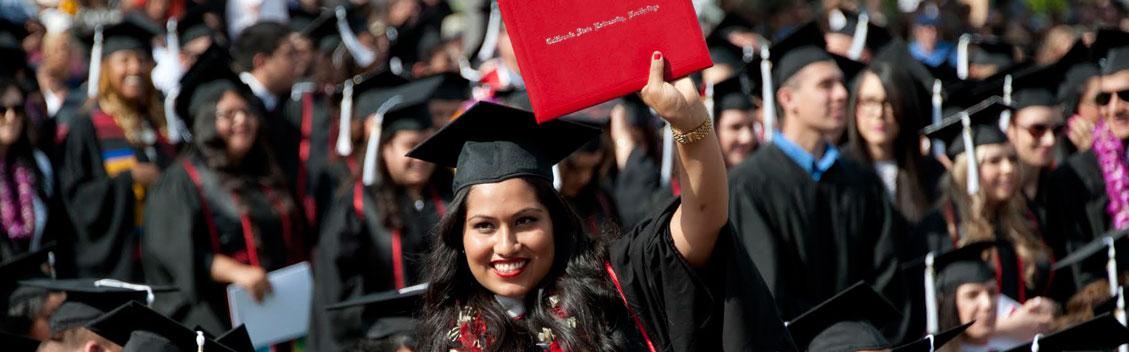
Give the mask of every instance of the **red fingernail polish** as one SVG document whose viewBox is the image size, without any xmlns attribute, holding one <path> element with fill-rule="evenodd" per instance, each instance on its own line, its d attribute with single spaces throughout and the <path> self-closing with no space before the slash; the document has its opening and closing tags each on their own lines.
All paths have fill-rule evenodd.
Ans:
<svg viewBox="0 0 1129 352">
<path fill-rule="evenodd" d="M 652 56 L 652 60 L 658 60 L 662 59 L 662 55 L 661 52 L 656 52 L 658 51 L 654 52 Z"/>
</svg>

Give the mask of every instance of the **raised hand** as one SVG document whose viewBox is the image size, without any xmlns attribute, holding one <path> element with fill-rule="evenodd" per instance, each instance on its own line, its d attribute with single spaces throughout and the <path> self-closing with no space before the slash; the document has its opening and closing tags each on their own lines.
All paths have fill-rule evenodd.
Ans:
<svg viewBox="0 0 1129 352">
<path fill-rule="evenodd" d="M 666 82 L 664 78 L 664 70 L 665 64 L 661 52 L 656 51 L 652 54 L 649 78 L 647 83 L 640 92 L 643 101 L 654 110 L 675 129 L 683 131 L 691 130 L 699 126 L 708 116 L 708 112 L 701 100 L 697 90 L 689 77 L 680 79 L 673 83 Z"/>
</svg>

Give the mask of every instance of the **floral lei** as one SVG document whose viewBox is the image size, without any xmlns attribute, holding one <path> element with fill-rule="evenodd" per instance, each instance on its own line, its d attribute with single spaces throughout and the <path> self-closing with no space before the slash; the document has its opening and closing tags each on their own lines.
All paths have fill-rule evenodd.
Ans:
<svg viewBox="0 0 1129 352">
<path fill-rule="evenodd" d="M 1114 135 L 1104 120 L 1099 119 L 1095 126 L 1093 144 L 1093 148 L 1097 156 L 1104 180 L 1109 201 L 1106 210 L 1111 215 L 1113 229 L 1123 229 L 1129 227 L 1129 174 L 1124 153 L 1125 150 L 1121 140 Z"/>
<path fill-rule="evenodd" d="M 34 232 L 35 222 L 34 206 L 35 186 L 35 178 L 28 166 L 18 163 L 14 163 L 14 186 L 9 181 L 7 163 L 0 162 L 0 222 L 2 222 L 2 228 L 9 238 L 15 240 L 26 240 L 31 238 Z M 12 193 L 13 189 L 17 193 L 14 200 Z"/>
<path fill-rule="evenodd" d="M 486 351 L 488 346 L 494 342 L 489 333 L 486 325 L 477 309 L 470 306 L 461 306 L 456 326 L 449 331 L 448 338 L 451 345 L 450 352 L 481 352 Z M 547 328 L 543 328 L 537 334 L 538 346 L 541 351 L 552 352 L 564 352 L 556 340 L 553 331 Z M 555 315 L 565 320 L 568 327 L 575 328 L 577 323 L 575 317 L 570 317 L 564 310 L 559 307 L 560 299 L 554 294 L 548 298 L 550 309 Z"/>
</svg>

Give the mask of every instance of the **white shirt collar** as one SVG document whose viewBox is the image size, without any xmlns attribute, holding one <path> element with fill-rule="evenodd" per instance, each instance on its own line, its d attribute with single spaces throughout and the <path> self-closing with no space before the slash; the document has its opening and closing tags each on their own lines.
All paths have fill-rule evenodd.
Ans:
<svg viewBox="0 0 1129 352">
<path fill-rule="evenodd" d="M 268 90 L 266 88 L 262 83 L 249 72 L 243 72 L 239 74 L 240 79 L 250 88 L 253 94 L 260 99 L 268 111 L 273 111 L 278 103 L 278 98 Z"/>
</svg>

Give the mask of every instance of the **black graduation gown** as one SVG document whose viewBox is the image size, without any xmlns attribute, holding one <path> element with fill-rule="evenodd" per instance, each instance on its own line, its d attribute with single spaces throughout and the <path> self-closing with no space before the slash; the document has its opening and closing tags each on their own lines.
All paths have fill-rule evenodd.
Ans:
<svg viewBox="0 0 1129 352">
<path fill-rule="evenodd" d="M 623 228 L 631 228 L 643 220 L 646 216 L 665 204 L 674 197 L 670 189 L 661 185 L 660 165 L 637 147 L 629 156 L 624 168 L 620 171 L 616 178 L 613 189 L 613 194 L 617 204 L 632 205 L 619 207 L 621 224 Z"/>
<path fill-rule="evenodd" d="M 581 219 L 585 230 L 590 235 L 596 236 L 619 232 L 620 228 L 619 210 L 610 191 L 598 183 L 593 183 L 581 190 L 577 197 L 566 200 Z"/>
<path fill-rule="evenodd" d="M 1060 257 L 1071 252 L 1101 236 L 1112 229 L 1112 220 L 1106 208 L 1110 202 L 1105 186 L 1105 181 L 1096 155 L 1092 149 L 1084 152 L 1076 154 L 1051 174 L 1051 182 L 1055 187 L 1048 187 L 1048 204 L 1055 204 L 1055 210 L 1047 212 L 1048 242 Z M 1072 272 L 1076 287 L 1080 288 L 1094 281 L 1107 278 L 1105 266 L 1107 260 L 1105 254 L 1097 254 L 1073 268 Z M 1116 246 L 1119 274 L 1129 270 L 1129 243 L 1120 240 Z"/>
<path fill-rule="evenodd" d="M 449 192 L 439 191 L 450 187 L 430 186 L 420 204 L 422 209 L 416 209 L 416 202 L 405 195 L 400 197 L 399 205 L 405 226 L 395 232 L 381 222 L 373 189 L 366 187 L 357 192 L 355 180 L 346 192 L 341 192 L 325 214 L 321 227 L 321 240 L 315 250 L 314 259 L 315 293 L 308 346 L 314 351 L 337 351 L 357 340 L 365 338 L 366 329 L 374 323 L 378 312 L 371 312 L 359 307 L 331 312 L 324 309 L 328 306 L 368 294 L 401 288 L 421 283 L 424 265 L 423 261 L 432 243 L 429 233 L 442 216 L 450 197 Z M 402 286 L 397 285 L 397 275 L 402 279 Z M 358 195 L 362 203 L 357 203 Z"/>
<path fill-rule="evenodd" d="M 248 216 L 253 229 L 255 250 L 260 267 L 269 272 L 306 259 L 303 242 L 306 234 L 299 210 L 294 208 L 289 214 L 280 214 L 275 199 L 290 196 L 286 189 L 272 189 L 273 199 L 262 189 L 257 187 L 247 187 L 238 191 L 239 203 L 235 202 L 231 192 L 220 186 L 217 173 L 208 169 L 194 156 L 186 156 L 186 160 L 191 160 L 201 183 L 200 191 L 183 161 L 172 165 L 153 189 L 147 202 L 145 222 L 147 228 L 161 228 L 143 237 L 143 244 L 146 280 L 149 284 L 177 286 L 178 291 L 160 295 L 152 308 L 188 326 L 198 325 L 209 331 L 224 331 L 230 328 L 225 285 L 211 279 L 211 259 L 219 252 L 248 265 L 250 255 L 237 206 L 249 209 Z M 201 203 L 201 193 L 208 203 Z"/>
<path fill-rule="evenodd" d="M 884 187 L 870 168 L 842 157 L 816 182 L 776 145 L 767 145 L 758 149 L 750 158 L 730 172 L 730 220 L 734 225 L 741 247 L 751 258 L 774 294 L 782 318 L 790 320 L 860 280 L 866 281 L 898 307 L 906 304 L 897 255 L 900 241 L 893 210 L 887 199 Z M 888 327 L 887 336 L 896 339 L 901 335 L 900 328 Z"/>
<path fill-rule="evenodd" d="M 280 168 L 289 181 L 291 191 L 299 201 L 307 214 L 307 221 L 312 221 L 315 229 L 319 210 L 319 204 L 316 199 L 319 177 L 329 165 L 330 156 L 333 151 L 331 143 L 334 135 L 333 122 L 328 113 L 326 99 L 323 95 L 313 92 L 296 93 L 297 100 L 290 97 L 280 97 L 279 106 L 271 115 L 269 126 L 271 148 Z"/>
<path fill-rule="evenodd" d="M 735 232 L 729 223 L 721 229 L 709 264 L 705 268 L 696 269 L 689 266 L 675 247 L 669 225 L 680 202 L 675 199 L 609 245 L 608 260 L 615 274 L 611 279 L 622 291 L 629 305 L 629 311 L 636 315 L 658 351 L 771 351 L 794 350 L 790 336 L 776 311 L 772 295 L 753 263 L 741 250 L 735 250 Z"/>
<path fill-rule="evenodd" d="M 141 276 L 138 244 L 140 232 L 138 211 L 140 207 L 135 196 L 134 181 L 128 169 L 110 178 L 104 165 L 103 143 L 106 139 L 101 140 L 93 119 L 103 115 L 96 113 L 72 120 L 61 149 L 60 165 L 58 169 L 59 184 L 64 206 L 74 226 L 76 262 L 79 277 L 106 277 L 136 282 Z M 158 143 L 156 150 L 156 160 L 150 160 L 144 151 L 132 148 L 132 152 L 139 162 L 153 162 L 163 170 L 175 156 L 175 152 L 169 144 Z"/>
</svg>

